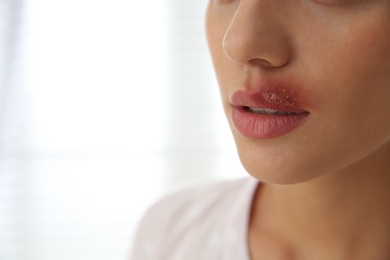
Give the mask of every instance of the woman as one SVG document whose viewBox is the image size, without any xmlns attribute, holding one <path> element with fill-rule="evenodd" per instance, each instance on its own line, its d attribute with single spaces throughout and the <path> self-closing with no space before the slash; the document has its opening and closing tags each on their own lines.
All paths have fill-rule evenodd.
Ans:
<svg viewBox="0 0 390 260">
<path fill-rule="evenodd" d="M 344 260 L 348 259 L 381 260 L 390 259 L 390 18 L 390 0 L 211 0 L 207 12 L 207 35 L 225 110 L 237 147 L 242 164 L 253 178 L 225 182 L 185 191 L 162 200 L 150 210 L 141 224 L 134 248 L 133 259 L 162 259 L 166 260 L 209 259 L 260 260 L 277 259 Z"/>
</svg>

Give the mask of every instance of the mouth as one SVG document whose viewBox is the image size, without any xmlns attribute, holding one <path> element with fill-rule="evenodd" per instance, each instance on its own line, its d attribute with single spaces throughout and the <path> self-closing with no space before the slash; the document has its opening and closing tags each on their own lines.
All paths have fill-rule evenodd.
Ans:
<svg viewBox="0 0 390 260">
<path fill-rule="evenodd" d="M 241 90 L 237 91 L 232 97 L 231 101 L 232 109 L 232 118 L 235 128 L 244 136 L 254 139 L 269 139 L 278 137 L 286 134 L 297 128 L 306 121 L 310 113 L 303 108 L 302 101 L 297 93 L 293 90 L 280 87 L 281 88 Z"/>
</svg>

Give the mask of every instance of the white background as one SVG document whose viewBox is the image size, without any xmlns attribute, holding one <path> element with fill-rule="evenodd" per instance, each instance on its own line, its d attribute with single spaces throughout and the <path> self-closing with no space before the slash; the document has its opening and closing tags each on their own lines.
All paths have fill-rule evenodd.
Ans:
<svg viewBox="0 0 390 260">
<path fill-rule="evenodd" d="M 165 193 L 183 186 L 216 179 L 245 176 L 237 157 L 229 129 L 222 111 L 218 90 L 207 48 L 204 30 L 204 13 L 207 0 L 153 0 L 147 1 L 123 0 L 0 0 L 0 141 L 0 260 L 104 260 L 127 259 L 137 222 L 147 207 Z"/>
</svg>

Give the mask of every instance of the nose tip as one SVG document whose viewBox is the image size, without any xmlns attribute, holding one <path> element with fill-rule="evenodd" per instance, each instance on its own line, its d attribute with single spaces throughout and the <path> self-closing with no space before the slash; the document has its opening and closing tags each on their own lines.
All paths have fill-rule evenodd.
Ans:
<svg viewBox="0 0 390 260">
<path fill-rule="evenodd" d="M 289 63 L 289 56 L 287 49 L 282 48 L 278 48 L 276 45 L 280 44 L 280 42 L 268 43 L 268 47 L 264 46 L 265 39 L 258 39 L 257 42 L 252 40 L 240 39 L 234 39 L 226 40 L 226 36 L 223 45 L 223 49 L 225 54 L 229 59 L 235 63 L 240 64 L 245 64 L 258 65 L 264 67 L 270 68 L 277 67 L 283 67 Z M 259 40 L 263 42 L 262 44 L 256 44 Z"/>
<path fill-rule="evenodd" d="M 240 64 L 248 64 L 257 65 L 268 68 L 283 67 L 289 63 L 291 56 L 291 47 L 286 30 L 278 20 L 278 16 L 270 13 L 264 14 L 267 11 L 257 9 L 250 6 L 245 7 L 243 4 L 236 10 L 236 14 L 224 36 L 223 41 L 223 51 L 228 58 L 235 63 Z"/>
</svg>

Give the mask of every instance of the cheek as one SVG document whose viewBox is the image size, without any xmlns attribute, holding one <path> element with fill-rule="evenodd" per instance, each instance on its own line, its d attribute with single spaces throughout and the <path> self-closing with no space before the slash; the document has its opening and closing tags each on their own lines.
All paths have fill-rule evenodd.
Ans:
<svg viewBox="0 0 390 260">
<path fill-rule="evenodd" d="M 345 166 L 357 162 L 390 141 L 390 37 L 390 22 L 372 20 L 372 22 L 350 26 L 348 33 L 328 39 L 321 49 L 320 54 L 312 54 L 308 60 L 312 61 L 312 65 L 306 74 L 312 84 L 314 92 L 320 97 L 313 110 L 314 123 L 313 124 L 314 134 L 321 139 L 323 150 L 322 161 L 328 160 L 326 165 Z M 317 151 L 314 147 L 313 154 Z"/>
<path fill-rule="evenodd" d="M 368 121 L 370 117 L 374 118 L 381 114 L 378 110 L 390 112 L 390 19 L 385 18 L 383 19 L 373 19 L 369 22 L 355 23 L 342 30 L 339 34 L 335 33 L 333 37 L 323 38 L 320 40 L 328 44 L 322 44 L 321 49 L 317 49 L 316 53 L 308 58 L 312 63 L 307 75 L 311 80 L 315 89 L 327 102 L 320 102 L 319 112 L 331 112 L 341 116 L 344 114 L 350 116 L 351 112 L 359 114 L 360 118 L 365 117 Z M 373 113 L 375 111 L 380 113 Z"/>
</svg>

